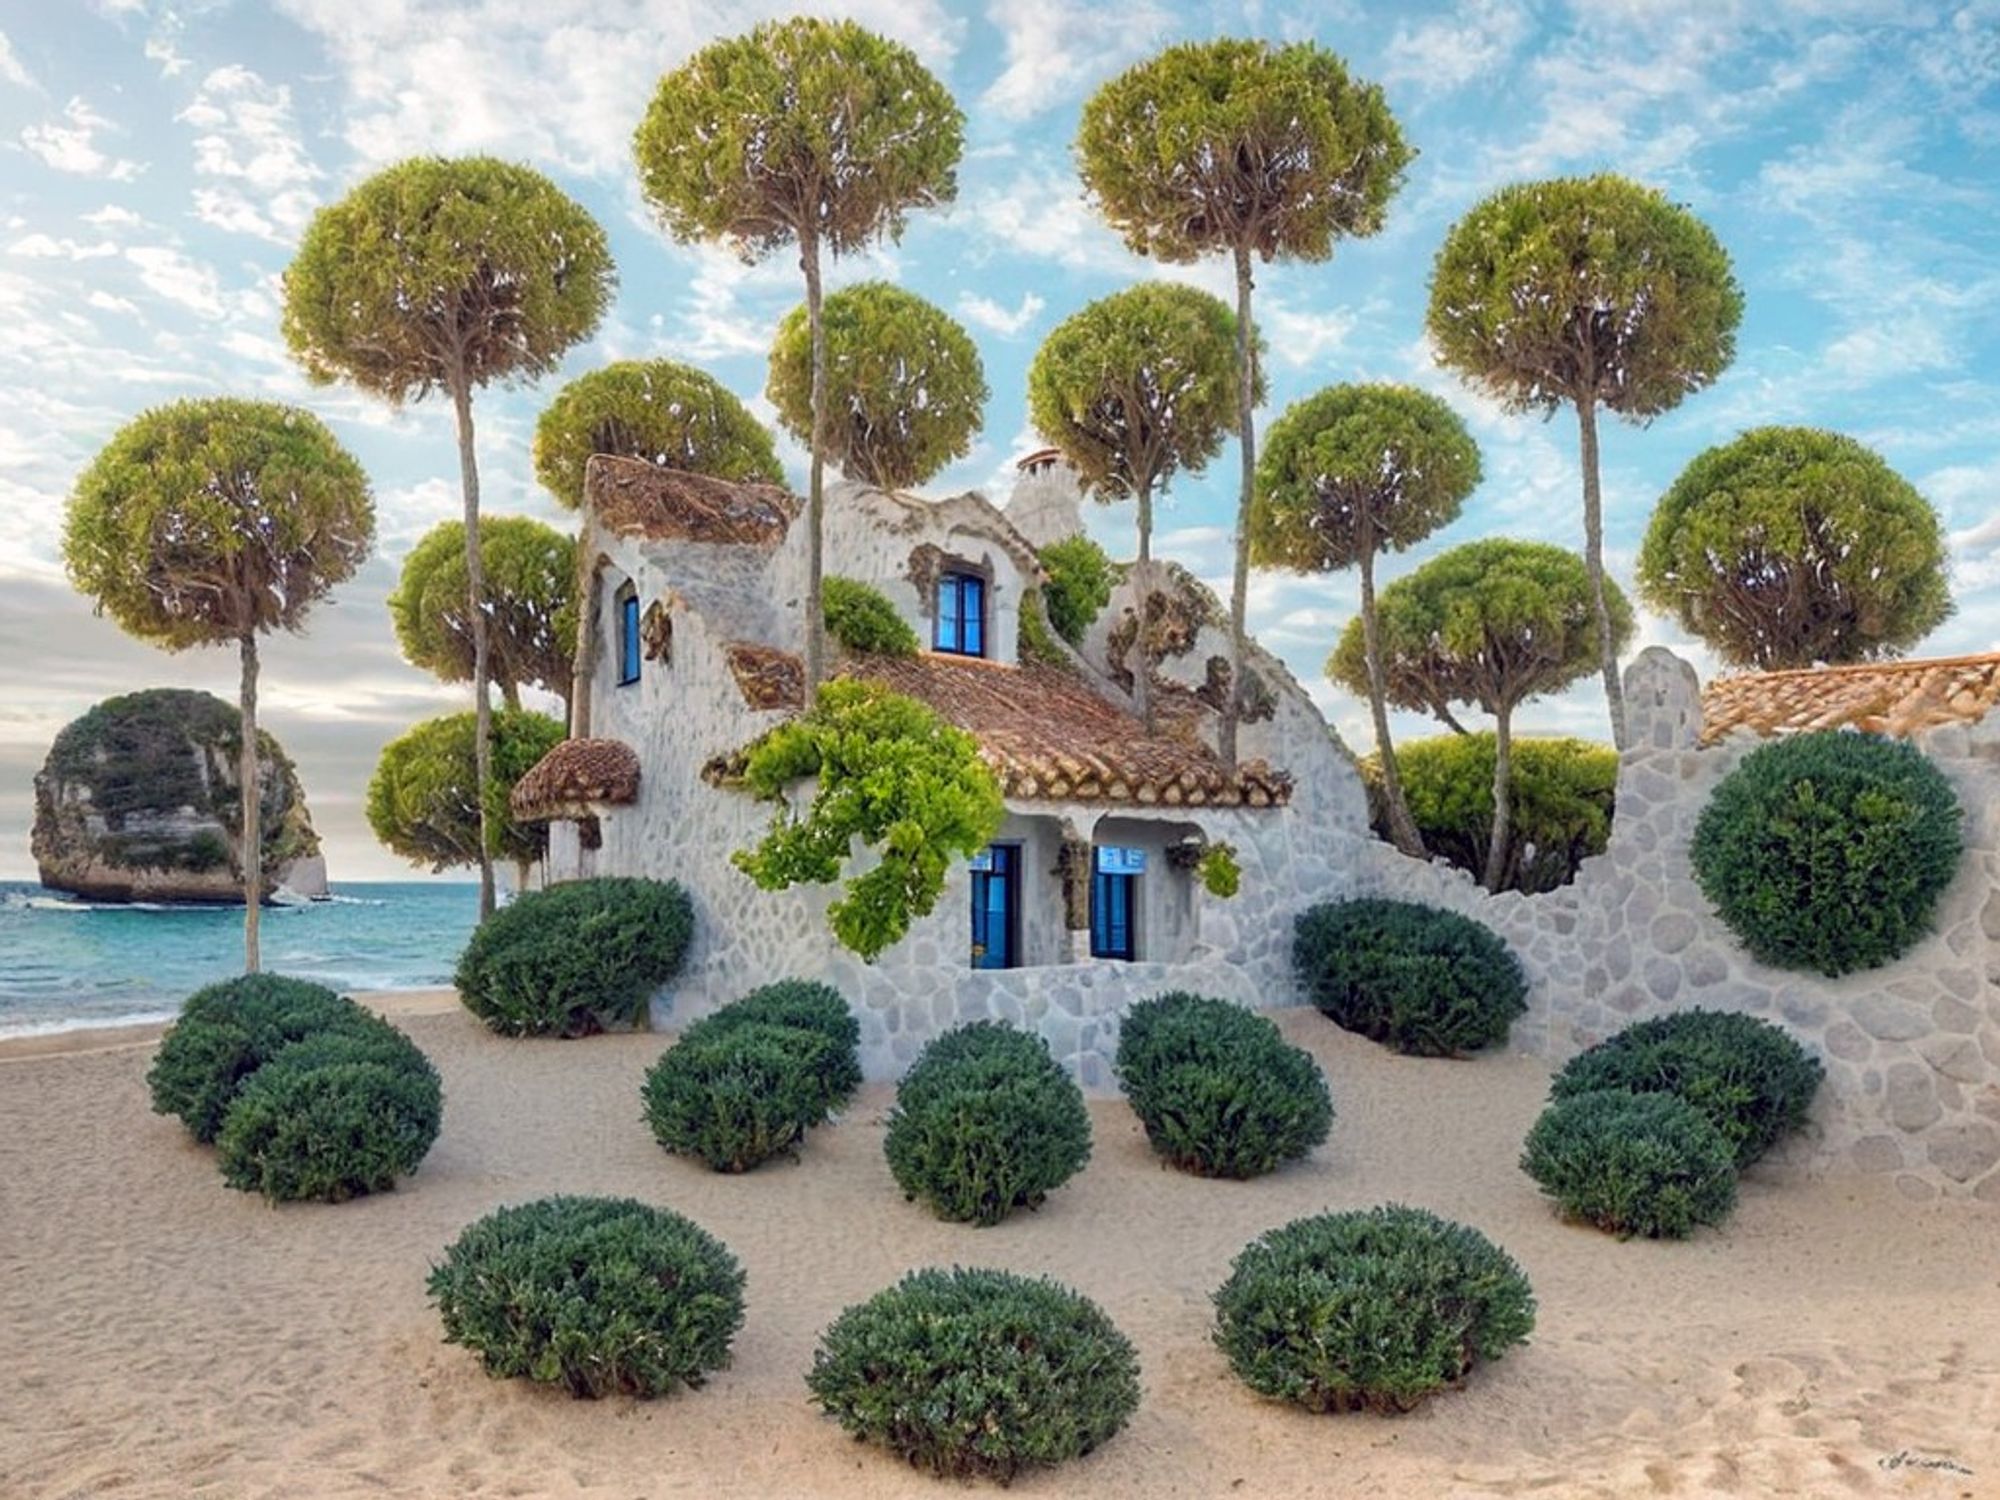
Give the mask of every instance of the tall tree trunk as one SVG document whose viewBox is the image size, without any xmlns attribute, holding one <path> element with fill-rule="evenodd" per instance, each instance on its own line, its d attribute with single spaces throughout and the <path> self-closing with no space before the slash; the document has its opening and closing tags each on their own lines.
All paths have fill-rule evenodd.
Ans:
<svg viewBox="0 0 2000 1500">
<path fill-rule="evenodd" d="M 1425 846 L 1406 804 L 1398 763 L 1392 745 L 1386 701 L 1386 674 L 1382 660 L 1374 586 L 1374 546 L 1365 541 L 1359 554 L 1360 600 L 1365 659 L 1369 678 L 1372 715 L 1382 769 L 1384 794 L 1392 843 L 1403 853 L 1420 859 L 1426 856 Z"/>
<path fill-rule="evenodd" d="M 1494 820 L 1483 883 L 1489 891 L 1498 892 L 1502 887 L 1507 867 L 1512 834 L 1511 775 L 1511 708 L 1502 708 L 1495 716 Z"/>
<path fill-rule="evenodd" d="M 569 734 L 574 738 L 587 738 L 591 735 L 593 690 L 602 590 L 602 573 L 592 562 L 581 562 L 578 593 L 579 608 L 571 693 L 568 708 Z M 589 556 L 584 547 L 588 534 L 588 526 L 579 540 L 579 560 Z"/>
<path fill-rule="evenodd" d="M 239 763 L 241 841 L 240 854 L 245 911 L 244 924 L 245 973 L 255 974 L 261 969 L 260 944 L 261 901 L 263 896 L 262 867 L 261 793 L 257 721 L 258 656 L 254 630 L 247 628 L 240 638 L 240 682 L 239 697 L 241 740 Z"/>
<path fill-rule="evenodd" d="M 1137 495 L 1137 570 L 1138 628 L 1135 635 L 1134 698 L 1138 714 L 1148 735 L 1155 729 L 1150 679 L 1152 667 L 1150 606 L 1152 594 L 1151 553 L 1152 510 L 1151 484 L 1141 485 Z"/>
<path fill-rule="evenodd" d="M 825 333 L 823 323 L 819 244 L 816 230 L 801 235 L 801 267 L 804 274 L 811 346 L 811 390 L 812 430 L 808 495 L 808 559 L 806 596 L 805 707 L 809 710 L 827 669 L 823 611 L 824 484 L 823 463 L 826 412 Z"/>
<path fill-rule="evenodd" d="M 521 706 L 518 684 L 510 680 L 500 683 L 500 690 L 503 703 L 508 710 L 518 712 Z"/>
<path fill-rule="evenodd" d="M 494 839 L 489 791 L 492 778 L 489 638 L 479 537 L 479 489 L 469 382 L 461 366 L 452 372 L 449 380 L 456 413 L 464 508 L 469 615 L 474 652 L 475 761 L 480 833 L 480 880 L 479 913 L 482 920 L 493 913 L 496 904 L 492 854 Z"/>
<path fill-rule="evenodd" d="M 1586 395 L 1577 401 L 1583 486 L 1586 550 L 1585 562 L 1594 602 L 1600 658 L 1614 746 L 1622 751 L 1626 744 L 1625 713 L 1603 567 L 1603 539 L 1599 449 L 1594 400 Z"/>
<path fill-rule="evenodd" d="M 1234 557 L 1230 612 L 1230 678 L 1219 736 L 1219 754 L 1227 766 L 1234 770 L 1238 756 L 1238 735 L 1244 687 L 1249 546 L 1248 525 L 1254 494 L 1255 456 L 1255 380 L 1253 331 L 1251 317 L 1252 272 L 1249 246 L 1237 245 L 1235 252 L 1237 299 L 1237 347 L 1239 387 L 1239 440 L 1241 464 L 1241 486 L 1234 536 Z"/>
</svg>

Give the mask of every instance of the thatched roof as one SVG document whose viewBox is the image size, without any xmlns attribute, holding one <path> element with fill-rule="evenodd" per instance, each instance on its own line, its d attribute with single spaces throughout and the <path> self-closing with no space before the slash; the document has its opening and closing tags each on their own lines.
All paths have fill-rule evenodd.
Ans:
<svg viewBox="0 0 2000 1500">
<path fill-rule="evenodd" d="M 636 752 L 622 741 L 600 738 L 569 739 L 558 744 L 516 782 L 509 800 L 514 816 L 531 821 L 590 816 L 599 805 L 630 804 L 637 798 L 641 766 Z"/>
<path fill-rule="evenodd" d="M 619 535 L 641 539 L 771 547 L 783 540 L 799 503 L 782 488 L 761 484 L 728 482 L 703 475 L 667 469 L 637 460 L 598 455 L 588 461 L 585 484 L 586 505 L 602 526 Z"/>
<path fill-rule="evenodd" d="M 1703 743 L 1712 743 L 1744 728 L 1766 737 L 1811 730 L 1850 727 L 1904 737 L 1942 724 L 1977 722 L 2000 700 L 2000 653 L 1953 658 L 1897 661 L 1739 675 L 1712 680 L 1703 691 Z"/>
</svg>

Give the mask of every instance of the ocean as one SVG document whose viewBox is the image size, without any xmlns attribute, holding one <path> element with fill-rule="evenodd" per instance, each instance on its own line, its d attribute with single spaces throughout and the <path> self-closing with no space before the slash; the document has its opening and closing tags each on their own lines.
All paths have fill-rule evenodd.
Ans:
<svg viewBox="0 0 2000 1500">
<path fill-rule="evenodd" d="M 242 972 L 242 909 L 227 907 L 99 904 L 73 900 L 31 882 L 0 882 L 0 1037 L 167 1018 L 193 990 Z M 266 971 L 315 980 L 344 992 L 423 988 L 447 984 L 477 916 L 477 886 L 461 882 L 336 882 L 331 901 L 266 908 L 261 925 L 262 960 Z"/>
</svg>

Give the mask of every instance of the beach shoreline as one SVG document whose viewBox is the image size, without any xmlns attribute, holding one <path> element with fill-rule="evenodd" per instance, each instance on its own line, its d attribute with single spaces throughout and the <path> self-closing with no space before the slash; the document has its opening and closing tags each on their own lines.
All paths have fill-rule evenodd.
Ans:
<svg viewBox="0 0 2000 1500">
<path fill-rule="evenodd" d="M 0 1030 L 0 1062 L 22 1059 L 152 1045 L 175 1020 L 173 1012 L 155 1016 L 96 1018 L 37 1024 L 14 1031 Z M 421 986 L 404 989 L 352 991 L 349 997 L 391 1020 L 450 1011 L 460 1008 L 456 990 L 447 986 Z"/>
</svg>

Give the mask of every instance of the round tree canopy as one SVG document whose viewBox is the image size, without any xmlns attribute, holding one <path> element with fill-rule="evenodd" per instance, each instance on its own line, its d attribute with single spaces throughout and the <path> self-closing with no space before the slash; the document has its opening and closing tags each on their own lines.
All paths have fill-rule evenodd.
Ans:
<svg viewBox="0 0 2000 1500">
<path fill-rule="evenodd" d="M 726 386 L 699 369 L 667 360 L 618 362 L 575 379 L 562 388 L 537 422 L 534 451 L 537 478 L 564 505 L 573 510 L 582 506 L 586 461 L 595 454 L 609 454 L 727 480 L 784 483 L 771 436 Z"/>
<path fill-rule="evenodd" d="M 1173 46 L 1104 84 L 1085 105 L 1076 151 L 1086 189 L 1133 252 L 1174 263 L 1241 246 L 1267 261 L 1282 257 L 1325 261 L 1340 238 L 1373 236 L 1412 156 L 1378 86 L 1352 79 L 1340 57 L 1310 41 L 1278 46 L 1255 40 L 1221 39 Z"/>
<path fill-rule="evenodd" d="M 315 215 L 285 276 L 284 334 L 296 358 L 316 383 L 345 379 L 394 403 L 445 387 L 459 368 L 471 387 L 497 380 L 536 378 L 553 370 L 566 350 L 595 331 L 615 287 L 615 272 L 602 229 L 588 213 L 540 173 L 493 158 L 419 157 L 388 167 Z"/>
<path fill-rule="evenodd" d="M 827 296 L 822 308 L 826 348 L 826 456 L 851 476 L 886 490 L 921 484 L 970 450 L 989 393 L 977 349 L 960 324 L 926 300 L 885 282 L 862 282 Z M 786 429 L 805 443 L 812 437 L 811 339 L 806 307 L 801 304 L 783 319 L 774 342 L 767 393 Z"/>
<path fill-rule="evenodd" d="M 352 574 L 372 547 L 374 518 L 367 478 L 358 463 L 318 419 L 301 409 L 268 402 L 216 398 L 182 401 L 147 411 L 124 426 L 79 478 L 68 509 L 62 550 L 72 583 L 131 635 L 169 650 L 241 639 L 254 632 L 297 628 L 314 602 Z"/>
<path fill-rule="evenodd" d="M 1498 539 L 1464 544 L 1446 551 L 1384 588 L 1379 598 L 1380 631 L 1388 701 L 1406 709 L 1426 709 L 1448 718 L 1451 703 L 1474 704 L 1490 713 L 1505 713 L 1532 696 L 1558 691 L 1597 670 L 1599 657 L 1592 591 L 1582 559 L 1553 545 Z M 1328 676 L 1361 696 L 1368 693 L 1360 620 L 1350 621 L 1327 665 Z M 1634 618 L 1624 595 L 1606 579 L 1616 650 L 1630 639 Z"/>
<path fill-rule="evenodd" d="M 376 838 L 396 855 L 436 871 L 479 862 L 480 825 L 475 756 L 475 716 L 468 712 L 422 721 L 385 746 L 367 792 L 366 814 Z M 508 799 L 514 784 L 564 738 L 564 725 L 550 716 L 525 710 L 502 710 L 493 714 L 492 774 L 488 796 L 495 857 L 524 862 L 542 857 L 546 850 L 547 824 L 516 821 L 510 816 Z"/>
<path fill-rule="evenodd" d="M 1641 598 L 1711 646 L 1726 663 L 1768 670 L 1860 661 L 1897 654 L 1916 644 L 1953 611 L 1946 575 L 1947 551 L 1938 515 L 1925 498 L 1866 446 L 1840 434 L 1804 428 L 1765 426 L 1697 456 L 1668 490 L 1655 511 L 1637 563 Z"/>
<path fill-rule="evenodd" d="M 521 686 L 535 686 L 568 697 L 576 624 L 576 545 L 574 539 L 531 517 L 481 517 L 479 528 L 491 678 L 511 700 Z M 387 601 L 404 659 L 448 682 L 470 681 L 473 673 L 464 523 L 447 520 L 424 535 L 406 557 L 398 585 Z"/>
<path fill-rule="evenodd" d="M 1221 300 L 1181 283 L 1147 282 L 1094 301 L 1056 327 L 1039 348 L 1029 372 L 1029 414 L 1043 439 L 1060 449 L 1096 498 L 1113 502 L 1168 483 L 1177 472 L 1200 473 L 1234 431 L 1239 416 L 1235 316 Z"/>
<path fill-rule="evenodd" d="M 669 233 L 682 242 L 727 239 L 752 261 L 808 233 L 836 254 L 852 252 L 882 234 L 898 238 L 908 210 L 952 201 L 956 191 L 955 168 L 962 149 L 963 116 L 949 94 L 909 50 L 850 22 L 801 17 L 764 23 L 745 35 L 712 43 L 662 79 L 633 142 L 641 186 Z"/>
<path fill-rule="evenodd" d="M 1251 557 L 1261 564 L 1305 572 L 1335 571 L 1355 564 L 1363 553 L 1401 550 L 1453 521 L 1482 475 L 1479 451 L 1461 419 L 1439 398 L 1406 385 L 1353 384 L 1331 387 L 1292 405 L 1270 428 L 1259 460 L 1257 494 L 1250 520 Z"/>
<path fill-rule="evenodd" d="M 1427 326 L 1440 360 L 1513 410 L 1548 409 L 1585 397 L 1635 421 L 1658 415 L 1714 381 L 1731 360 L 1744 302 L 1727 254 L 1707 225 L 1654 190 L 1613 174 L 1512 184 L 1477 204 L 1450 230 L 1433 268 Z"/>
</svg>

